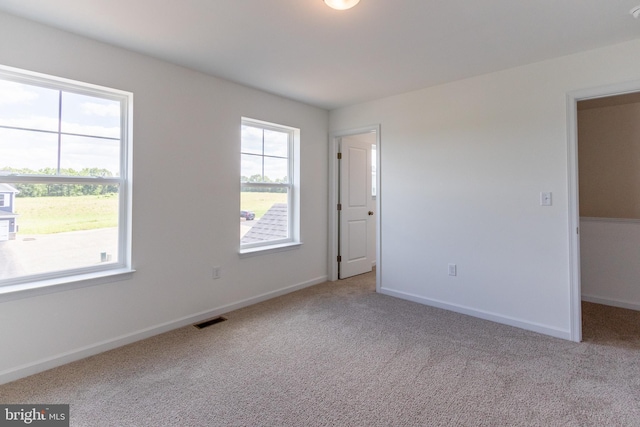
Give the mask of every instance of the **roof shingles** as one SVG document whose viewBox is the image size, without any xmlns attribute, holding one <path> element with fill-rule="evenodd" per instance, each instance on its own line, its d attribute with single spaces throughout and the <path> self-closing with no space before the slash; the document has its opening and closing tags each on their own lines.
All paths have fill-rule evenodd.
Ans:
<svg viewBox="0 0 640 427">
<path fill-rule="evenodd" d="M 240 243 L 245 244 L 284 239 L 288 237 L 288 211 L 286 203 L 277 203 L 272 206 L 253 226 L 242 239 Z"/>
</svg>

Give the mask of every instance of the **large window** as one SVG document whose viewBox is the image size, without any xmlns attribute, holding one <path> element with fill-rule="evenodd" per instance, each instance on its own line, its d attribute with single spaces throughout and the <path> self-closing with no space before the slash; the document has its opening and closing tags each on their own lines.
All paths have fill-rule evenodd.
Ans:
<svg viewBox="0 0 640 427">
<path fill-rule="evenodd" d="M 35 282 L 60 283 L 56 278 L 67 280 L 105 276 L 130 269 L 130 193 L 129 118 L 132 95 L 125 92 L 2 67 L 0 71 L 0 187 L 5 194 L 0 220 L 6 218 L 8 229 L 7 238 L 0 241 L 0 286 Z"/>
<path fill-rule="evenodd" d="M 241 199 L 240 214 L 241 228 L 240 232 L 241 250 L 253 250 L 298 242 L 298 169 L 296 160 L 299 134 L 297 129 L 265 122 L 242 118 L 241 137 Z"/>
</svg>

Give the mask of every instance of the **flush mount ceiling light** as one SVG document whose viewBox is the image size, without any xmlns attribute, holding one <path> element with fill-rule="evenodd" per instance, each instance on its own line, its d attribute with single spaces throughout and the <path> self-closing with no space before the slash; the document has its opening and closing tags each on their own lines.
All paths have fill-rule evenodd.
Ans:
<svg viewBox="0 0 640 427">
<path fill-rule="evenodd" d="M 635 19 L 640 18 L 640 5 L 635 7 L 630 11 L 630 13 Z"/>
<path fill-rule="evenodd" d="M 324 0 L 325 3 L 330 7 L 334 9 L 340 10 L 344 10 L 349 9 L 353 7 L 358 4 L 360 0 Z"/>
</svg>

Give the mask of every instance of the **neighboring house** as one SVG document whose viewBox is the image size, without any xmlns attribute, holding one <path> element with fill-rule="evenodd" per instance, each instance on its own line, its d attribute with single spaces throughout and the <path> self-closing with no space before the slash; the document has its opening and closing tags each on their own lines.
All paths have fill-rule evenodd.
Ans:
<svg viewBox="0 0 640 427">
<path fill-rule="evenodd" d="M 17 215 L 15 212 L 15 195 L 20 192 L 14 187 L 8 184 L 4 184 L 0 183 L 0 241 L 12 240 L 16 238 L 17 228 L 16 221 Z"/>
</svg>

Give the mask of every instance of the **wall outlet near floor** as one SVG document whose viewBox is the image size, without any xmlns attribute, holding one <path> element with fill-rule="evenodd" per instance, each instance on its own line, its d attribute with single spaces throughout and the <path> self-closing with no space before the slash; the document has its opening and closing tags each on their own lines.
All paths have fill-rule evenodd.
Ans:
<svg viewBox="0 0 640 427">
<path fill-rule="evenodd" d="M 448 264 L 448 275 L 451 276 L 457 276 L 457 265 L 455 264 Z"/>
<path fill-rule="evenodd" d="M 218 266 L 214 266 L 212 270 L 212 277 L 213 279 L 217 279 L 221 278 L 221 267 Z"/>
</svg>

